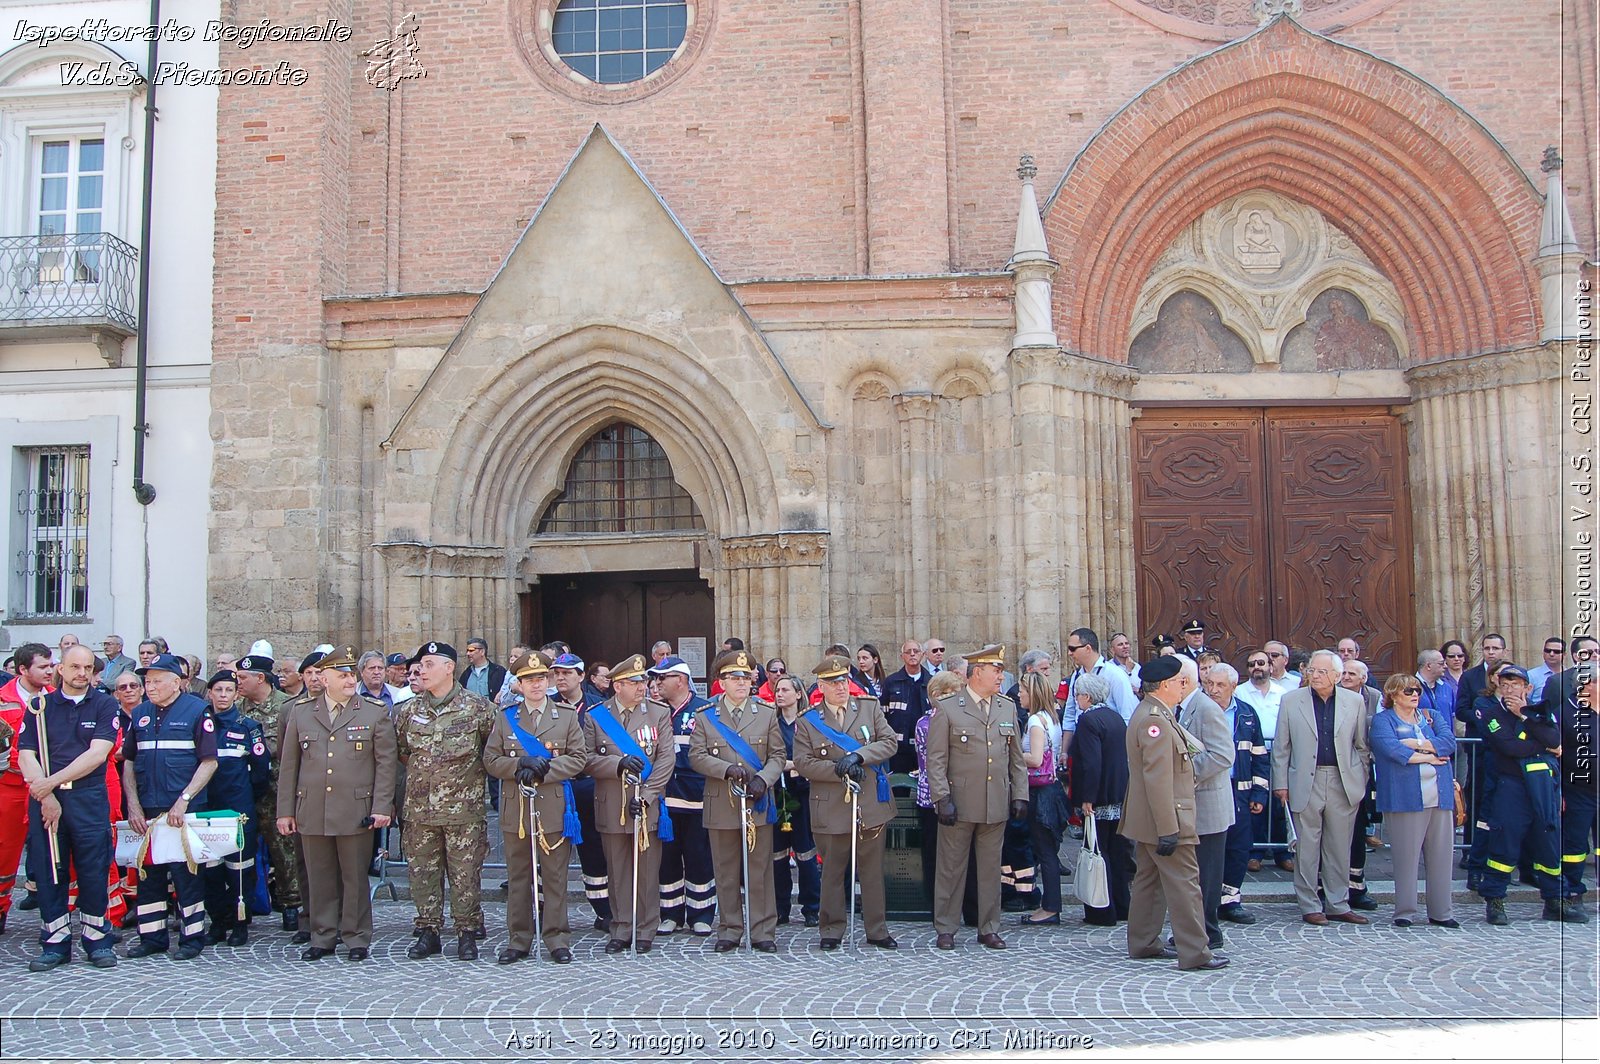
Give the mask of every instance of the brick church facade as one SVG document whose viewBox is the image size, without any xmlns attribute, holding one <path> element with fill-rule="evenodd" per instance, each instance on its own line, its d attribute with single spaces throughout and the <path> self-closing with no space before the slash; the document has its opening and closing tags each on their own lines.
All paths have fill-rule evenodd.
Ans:
<svg viewBox="0 0 1600 1064">
<path fill-rule="evenodd" d="M 267 67 L 283 57 L 311 72 L 303 88 L 225 88 L 219 103 L 209 599 L 212 644 L 347 642 L 396 649 L 430 636 L 488 635 L 494 648 L 561 635 L 598 656 L 642 650 L 654 639 L 737 636 L 804 669 L 824 645 L 941 635 L 954 650 L 992 640 L 1055 651 L 1079 623 L 1148 638 L 1200 613 L 1226 651 L 1275 635 L 1309 646 L 1358 632 L 1380 671 L 1406 667 L 1417 646 L 1501 629 L 1516 654 L 1585 619 L 1564 464 L 1586 445 L 1569 416 L 1592 345 L 1586 273 L 1595 238 L 1593 4 L 1340 0 L 1179 4 L 1166 0 L 786 0 L 599 3 L 600 44 L 576 31 L 594 0 L 518 0 L 473 8 L 238 0 L 231 20 L 353 25 L 350 44 L 256 43 L 243 61 Z M 604 77 L 607 8 L 640 10 L 644 78 Z M 415 13 L 414 78 L 387 83 L 359 53 Z"/>
</svg>

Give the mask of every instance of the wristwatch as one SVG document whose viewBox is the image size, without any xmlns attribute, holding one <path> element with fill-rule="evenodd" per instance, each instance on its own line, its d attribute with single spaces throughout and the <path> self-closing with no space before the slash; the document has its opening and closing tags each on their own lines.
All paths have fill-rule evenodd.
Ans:
<svg viewBox="0 0 1600 1064">
<path fill-rule="evenodd" d="M 190 802 L 192 798 L 191 794 L 187 792 L 180 792 L 180 798 L 186 803 Z"/>
</svg>

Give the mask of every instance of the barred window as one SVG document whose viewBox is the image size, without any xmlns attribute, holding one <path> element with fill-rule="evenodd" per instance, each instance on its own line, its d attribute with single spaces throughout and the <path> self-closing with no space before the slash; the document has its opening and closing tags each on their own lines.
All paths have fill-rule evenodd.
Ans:
<svg viewBox="0 0 1600 1064">
<path fill-rule="evenodd" d="M 89 448 L 85 446 L 26 448 L 23 453 L 26 467 L 25 486 L 17 492 L 17 507 L 24 530 L 16 562 L 24 598 L 21 615 L 34 617 L 87 615 L 88 611 Z"/>
<path fill-rule="evenodd" d="M 662 68 L 672 58 L 684 41 L 692 17 L 686 0 L 559 0 L 551 22 L 552 46 L 567 66 L 590 82 L 614 86 L 638 81 Z"/>
<path fill-rule="evenodd" d="M 601 429 L 582 446 L 569 468 L 562 493 L 553 500 L 538 524 L 539 533 L 629 533 L 704 529 L 704 524 L 691 496 L 675 482 L 669 460 L 659 445 L 645 431 L 624 422 Z"/>
</svg>

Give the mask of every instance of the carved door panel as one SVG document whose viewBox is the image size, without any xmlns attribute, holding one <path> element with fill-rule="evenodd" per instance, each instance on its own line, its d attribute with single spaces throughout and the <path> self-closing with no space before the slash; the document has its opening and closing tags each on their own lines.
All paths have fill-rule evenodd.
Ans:
<svg viewBox="0 0 1600 1064">
<path fill-rule="evenodd" d="M 1278 411 L 1268 417 L 1267 456 L 1274 475 L 1269 478 L 1272 541 L 1275 547 L 1273 630 L 1289 633 L 1296 646 L 1331 647 L 1343 636 L 1356 634 L 1362 645 L 1362 658 L 1377 677 L 1411 667 L 1414 652 L 1410 530 L 1404 433 L 1393 415 Z"/>
<path fill-rule="evenodd" d="M 1177 629 L 1192 615 L 1206 620 L 1208 641 L 1236 664 L 1241 650 L 1277 636 L 1298 648 L 1332 647 L 1344 635 L 1356 634 L 1363 646 L 1363 658 L 1378 677 L 1408 666 L 1414 650 L 1410 531 L 1404 435 L 1397 418 L 1387 412 L 1287 408 L 1215 415 L 1205 412 L 1146 414 L 1134 422 L 1135 487 L 1135 541 L 1140 641 Z"/>
<path fill-rule="evenodd" d="M 1208 642 L 1233 648 L 1268 626 L 1269 613 L 1268 587 L 1261 577 L 1267 533 L 1262 493 L 1264 461 L 1261 414 L 1162 417 L 1146 414 L 1134 423 L 1136 533 L 1135 550 L 1138 580 L 1139 639 L 1148 651 L 1148 639 L 1162 631 L 1176 636 L 1185 619 L 1200 616 L 1208 625 Z"/>
</svg>

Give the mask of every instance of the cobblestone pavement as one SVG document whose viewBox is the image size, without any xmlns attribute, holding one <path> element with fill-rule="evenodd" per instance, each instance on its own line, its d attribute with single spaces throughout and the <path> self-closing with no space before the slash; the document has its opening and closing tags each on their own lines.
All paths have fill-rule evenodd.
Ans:
<svg viewBox="0 0 1600 1064">
<path fill-rule="evenodd" d="M 192 963 L 149 957 L 100 972 L 79 960 L 51 974 L 29 974 L 24 963 L 38 950 L 31 914 L 13 913 L 12 931 L 0 938 L 0 1054 L 6 1059 L 429 1059 L 928 1060 L 1098 1055 L 1398 1059 L 1418 1056 L 1476 1058 L 1513 1055 L 1525 1060 L 1595 1055 L 1596 1029 L 1559 1021 L 1596 1015 L 1597 923 L 1568 927 L 1540 922 L 1536 903 L 1512 902 L 1510 929 L 1486 927 L 1475 898 L 1457 895 L 1463 929 L 1393 928 L 1384 909 L 1369 927 L 1304 925 L 1291 905 L 1257 903 L 1258 925 L 1227 928 L 1233 967 L 1218 973 L 1179 973 L 1170 962 L 1127 960 L 1124 931 L 1066 923 L 1056 928 L 1008 929 L 1009 951 L 983 951 L 964 930 L 956 953 L 937 952 L 929 924 L 894 924 L 902 950 L 819 953 L 814 929 L 779 927 L 779 955 L 713 954 L 710 941 L 674 934 L 643 958 L 605 956 L 602 932 L 581 932 L 569 967 L 534 960 L 503 968 L 491 960 L 505 942 L 503 904 L 485 903 L 491 934 L 479 962 L 406 960 L 413 909 L 408 903 L 378 902 L 372 960 L 302 962 L 288 935 L 263 921 L 245 948 L 212 947 Z"/>
</svg>

